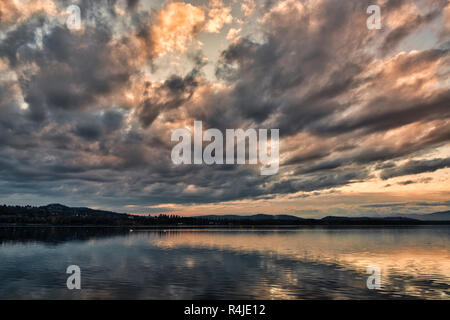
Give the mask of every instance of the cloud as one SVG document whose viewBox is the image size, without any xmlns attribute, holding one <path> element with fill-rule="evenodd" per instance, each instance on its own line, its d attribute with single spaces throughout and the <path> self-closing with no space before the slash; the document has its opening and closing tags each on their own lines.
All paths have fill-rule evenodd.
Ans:
<svg viewBox="0 0 450 320">
<path fill-rule="evenodd" d="M 384 180 L 386 180 L 391 178 L 400 176 L 417 174 L 427 172 L 433 172 L 440 169 L 447 168 L 450 166 L 450 158 L 437 158 L 430 160 L 410 160 L 402 165 L 391 168 L 384 169 L 379 176 Z"/>
<path fill-rule="evenodd" d="M 388 16 L 387 24 L 390 29 L 380 48 L 382 53 L 383 54 L 387 54 L 396 48 L 401 42 L 403 40 L 420 28 L 431 22 L 439 16 L 443 6 L 440 6 L 434 10 L 425 14 L 421 14 L 420 9 L 414 3 L 404 3 L 397 9 L 396 13 Z"/>
<path fill-rule="evenodd" d="M 394 203 L 390 204 L 377 204 L 363 205 L 360 207 L 365 208 L 385 208 L 398 207 L 402 207 L 406 204 L 400 203 Z"/>
<path fill-rule="evenodd" d="M 225 24 L 229 24 L 232 22 L 233 18 L 231 14 L 231 8 L 227 7 L 219 6 L 220 7 L 215 7 L 210 9 L 208 13 L 208 15 L 209 19 L 204 28 L 205 31 L 211 33 L 219 33 Z"/>
<path fill-rule="evenodd" d="M 272 187 L 272 192 L 284 194 L 285 193 L 295 193 L 299 191 L 303 191 L 308 192 L 318 190 L 324 190 L 347 185 L 359 181 L 361 181 L 368 177 L 369 173 L 367 170 L 362 170 L 358 172 L 355 172 L 351 170 L 345 170 L 333 173 L 321 174 L 311 177 L 306 177 L 294 180 L 288 180 L 276 183 Z"/>
<path fill-rule="evenodd" d="M 57 8 L 54 2 L 50 0 L 25 0 L 21 1 L 7 0 L 3 0 L 0 4 L 0 27 L 9 27 L 18 23 L 20 23 L 28 19 L 33 15 L 38 13 L 42 15 L 56 15 L 58 12 Z"/>
<path fill-rule="evenodd" d="M 408 185 L 418 183 L 428 183 L 432 181 L 434 179 L 429 177 L 427 178 L 423 178 L 415 180 L 407 180 L 398 182 L 397 184 L 402 185 Z"/>
<path fill-rule="evenodd" d="M 189 101 L 192 97 L 196 89 L 199 85 L 199 80 L 198 78 L 205 63 L 200 51 L 190 59 L 194 60 L 194 67 L 186 76 L 182 77 L 177 75 L 173 75 L 161 84 L 156 84 L 146 83 L 141 104 L 137 109 L 137 113 L 142 126 L 147 127 L 152 124 L 159 114 L 178 108 Z"/>
<path fill-rule="evenodd" d="M 254 10 L 256 6 L 256 4 L 254 0 L 244 0 L 241 5 L 241 9 L 245 17 L 251 15 Z"/>
<path fill-rule="evenodd" d="M 83 28 L 77 31 L 67 30 L 62 19 L 66 1 L 48 1 L 28 2 L 2 1 L 0 5 L 0 162 L 0 195 L 8 201 L 15 197 L 88 201 L 111 207 L 132 203 L 143 207 L 160 203 L 217 203 L 249 199 L 275 200 L 290 196 L 300 199 L 311 199 L 324 192 L 346 191 L 356 185 L 388 192 L 393 188 L 412 189 L 421 182 L 420 187 L 444 189 L 445 178 L 437 179 L 432 173 L 441 168 L 448 168 L 447 148 L 450 137 L 448 69 L 450 56 L 444 33 L 448 3 L 436 0 L 430 7 L 404 0 L 382 2 L 383 29 L 375 32 L 366 29 L 367 7 L 372 1 L 269 1 L 262 3 L 247 1 L 232 9 L 219 0 L 207 3 L 171 2 L 149 8 L 140 1 L 80 1 Z M 205 128 L 279 128 L 281 140 L 279 176 L 261 177 L 256 166 L 174 166 L 170 159 L 172 129 L 192 126 L 194 120 L 202 120 Z M 384 189 L 382 180 L 429 171 L 431 180 L 407 179 L 391 183 L 392 188 Z"/>
<path fill-rule="evenodd" d="M 415 205 L 422 206 L 432 206 L 430 207 L 439 206 L 450 206 L 450 199 L 449 201 L 437 202 L 419 202 L 415 203 Z"/>
<path fill-rule="evenodd" d="M 170 2 L 165 9 L 162 10 L 157 14 L 156 21 L 151 28 L 151 32 L 154 43 L 154 54 L 158 56 L 177 51 L 183 53 L 187 52 L 190 45 L 192 45 L 196 37 L 200 32 L 215 33 L 219 33 L 224 25 L 232 22 L 231 8 L 222 6 L 224 5 L 220 2 L 213 3 L 213 7 L 208 10 L 188 3 L 180 2 Z"/>
<path fill-rule="evenodd" d="M 440 33 L 440 37 L 445 40 L 449 38 L 448 37 L 450 34 L 450 3 L 448 3 L 446 7 L 444 9 L 444 21 L 445 21 Z"/>
<path fill-rule="evenodd" d="M 241 31 L 241 29 L 231 28 L 230 29 L 227 35 L 226 39 L 229 40 L 234 40 L 238 38 L 239 34 Z"/>
<path fill-rule="evenodd" d="M 202 9 L 187 3 L 179 2 L 172 2 L 168 4 L 166 9 L 159 12 L 157 16 L 157 23 L 152 26 L 152 34 L 155 44 L 154 51 L 156 55 L 161 55 L 167 52 L 178 51 L 183 53 L 187 51 L 187 47 L 192 43 L 196 34 L 200 31 L 204 24 L 206 19 L 204 11 Z"/>
</svg>

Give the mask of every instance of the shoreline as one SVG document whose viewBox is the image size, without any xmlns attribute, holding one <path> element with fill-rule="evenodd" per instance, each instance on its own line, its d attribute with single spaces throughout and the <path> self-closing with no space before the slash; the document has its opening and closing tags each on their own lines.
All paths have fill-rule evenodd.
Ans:
<svg viewBox="0 0 450 320">
<path fill-rule="evenodd" d="M 340 227 L 368 227 L 373 228 L 396 227 L 413 227 L 436 226 L 450 226 L 450 221 L 442 221 L 438 222 L 429 222 L 409 224 L 344 224 L 346 223 L 328 224 L 278 225 L 218 225 L 153 225 L 131 226 L 91 225 L 61 225 L 39 224 L 0 224 L 0 228 L 97 228 L 120 229 L 128 229 L 133 231 L 146 231 L 146 229 L 154 230 L 163 229 L 231 229 L 235 230 L 244 229 L 268 229 L 272 228 L 285 229 L 319 228 Z"/>
</svg>

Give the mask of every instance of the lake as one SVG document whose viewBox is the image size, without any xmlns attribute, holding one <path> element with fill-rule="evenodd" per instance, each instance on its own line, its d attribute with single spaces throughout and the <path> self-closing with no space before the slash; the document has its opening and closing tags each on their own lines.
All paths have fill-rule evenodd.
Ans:
<svg viewBox="0 0 450 320">
<path fill-rule="evenodd" d="M 321 227 L 251 229 L 202 229 L 196 228 L 135 230 L 110 228 L 0 227 L 0 299 L 393 299 L 397 298 L 450 299 L 450 226 L 415 226 L 409 227 Z M 78 265 L 81 270 L 81 290 L 69 290 L 66 285 L 68 265 Z M 367 289 L 367 266 L 375 266 L 380 269 L 381 289 Z"/>
</svg>

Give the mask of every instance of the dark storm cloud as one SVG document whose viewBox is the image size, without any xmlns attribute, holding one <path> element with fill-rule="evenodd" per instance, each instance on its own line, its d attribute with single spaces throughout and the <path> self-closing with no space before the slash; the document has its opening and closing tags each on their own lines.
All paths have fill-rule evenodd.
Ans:
<svg viewBox="0 0 450 320">
<path fill-rule="evenodd" d="M 304 169 L 299 170 L 299 173 L 312 173 L 318 171 L 323 171 L 335 169 L 340 167 L 346 164 L 347 163 L 351 163 L 350 159 L 344 160 L 346 159 L 336 159 L 334 160 L 328 160 L 320 162 L 316 164 L 314 164 Z"/>
<path fill-rule="evenodd" d="M 336 187 L 348 185 L 348 184 L 363 180 L 369 176 L 369 171 L 367 170 L 356 171 L 348 170 L 337 171 L 324 174 L 319 174 L 312 177 L 306 177 L 301 179 L 279 182 L 273 185 L 272 190 L 275 193 L 293 193 L 301 191 L 308 192 L 316 190 L 321 190 L 330 189 Z"/>
<path fill-rule="evenodd" d="M 150 201 L 159 202 L 211 202 L 261 196 L 266 193 L 262 185 L 264 179 L 254 175 L 254 170 L 234 168 L 209 168 L 173 167 L 170 160 L 170 140 L 157 131 L 152 134 L 145 134 L 138 128 L 133 128 L 125 133 L 121 132 L 127 112 L 107 104 L 117 92 L 131 85 L 130 77 L 139 72 L 132 64 L 136 54 L 126 47 L 131 40 L 125 36 L 114 40 L 109 19 L 100 19 L 102 7 L 94 2 L 81 1 L 82 17 L 94 19 L 96 27 L 86 26 L 82 33 L 72 32 L 62 26 L 33 18 L 9 32 L 0 45 L 0 56 L 6 58 L 11 70 L 20 70 L 33 63 L 37 68 L 30 74 L 17 72 L 19 79 L 18 86 L 29 109 L 21 110 L 13 98 L 2 94 L 2 139 L 13 149 L 1 149 L 0 180 L 9 182 L 0 189 L 3 194 L 39 194 L 44 198 L 68 197 L 79 200 L 94 195 L 99 203 L 122 204 L 129 202 L 145 205 Z M 201 53 L 191 55 L 195 66 L 186 76 L 172 75 L 154 92 L 143 92 L 146 98 L 137 110 L 138 119 L 145 127 L 149 126 L 160 113 L 178 108 L 189 100 L 197 87 L 204 63 Z M 135 16 L 136 35 L 150 50 L 152 41 L 147 20 L 139 16 Z M 36 30 L 45 23 L 49 30 L 43 36 L 41 45 L 37 45 Z M 11 85 L 2 81 L 0 91 L 11 92 Z M 186 192 L 189 186 L 195 186 L 195 192 Z M 129 1 L 128 6 L 135 8 L 137 2 Z"/>
<path fill-rule="evenodd" d="M 117 130 L 122 126 L 123 122 L 123 113 L 113 110 L 107 110 L 103 116 L 103 124 L 108 132 L 111 132 Z"/>
<path fill-rule="evenodd" d="M 446 125 L 431 131 L 421 139 L 415 142 L 407 141 L 401 143 L 397 143 L 393 146 L 375 146 L 371 145 L 340 149 L 339 156 L 332 156 L 333 152 L 337 151 L 335 144 L 326 149 L 322 148 L 323 153 L 319 153 L 315 156 L 305 158 L 300 155 L 295 155 L 283 164 L 297 166 L 296 173 L 303 174 L 336 169 L 341 167 L 358 165 L 365 166 L 373 163 L 375 171 L 380 169 L 389 170 L 397 166 L 389 159 L 395 159 L 412 154 L 428 147 L 444 142 L 450 138 L 450 126 Z"/>
<path fill-rule="evenodd" d="M 31 19 L 20 25 L 16 28 L 6 33 L 5 38 L 1 41 L 0 46 L 0 56 L 7 58 L 12 67 L 15 67 L 18 63 L 20 54 L 27 50 L 27 45 L 35 43 L 35 32 L 37 28 L 42 27 L 45 22 L 45 17 L 40 17 Z"/>
<path fill-rule="evenodd" d="M 269 124 L 280 128 L 283 135 L 297 133 L 305 129 L 317 135 L 337 135 L 349 132 L 354 132 L 359 135 L 391 129 L 410 123 L 448 117 L 449 91 L 444 91 L 426 101 L 409 100 L 402 96 L 375 96 L 363 111 L 341 120 L 333 119 L 349 108 L 350 104 L 339 102 L 337 98 L 360 85 L 364 84 L 369 85 L 378 80 L 378 75 L 367 78 L 360 76 L 372 59 L 362 50 L 368 38 L 366 30 L 361 31 L 362 17 L 358 12 L 366 8 L 367 3 L 357 2 L 358 10 L 350 10 L 347 6 L 356 4 L 330 2 L 324 1 L 316 14 L 328 22 L 312 37 L 308 36 L 308 20 L 299 18 L 295 10 L 285 15 L 271 17 L 271 26 L 266 35 L 267 41 L 261 44 L 253 42 L 245 38 L 234 44 L 222 53 L 222 62 L 218 69 L 218 75 L 235 84 L 231 99 L 238 108 L 241 116 L 258 123 L 265 121 L 274 113 L 276 119 Z M 448 56 L 448 50 L 433 49 L 405 59 L 398 67 L 405 72 L 409 68 L 425 62 L 430 63 Z M 302 92 L 302 85 L 308 89 L 305 94 L 290 95 L 296 87 L 298 92 Z M 400 1 L 395 6 L 390 4 L 386 13 L 407 2 Z M 298 154 L 299 160 L 308 159 L 306 155 Z M 326 150 L 316 153 L 319 156 L 327 154 Z M 419 15 L 419 21 L 430 22 Z M 347 44 L 344 49 L 341 45 L 342 41 Z M 329 12 L 337 12 L 330 16 Z M 396 106 L 388 108 L 384 106 Z"/>
<path fill-rule="evenodd" d="M 448 117 L 450 112 L 447 106 L 450 99 L 450 91 L 444 91 L 425 101 L 408 100 L 408 98 L 382 95 L 373 99 L 361 113 L 342 121 L 333 121 L 333 115 L 344 111 L 349 105 L 338 102 L 335 98 L 362 83 L 356 79 L 364 69 L 361 65 L 350 63 L 343 65 L 337 65 L 336 57 L 318 53 L 311 54 L 311 56 L 299 57 L 299 62 L 288 70 L 276 66 L 282 65 L 287 57 L 275 52 L 284 45 L 280 41 L 289 41 L 289 47 L 300 45 L 299 41 L 295 41 L 281 34 L 275 34 L 264 45 L 249 44 L 249 40 L 242 40 L 228 49 L 222 55 L 226 64 L 218 69 L 220 74 L 229 73 L 226 78 L 238 81 L 233 96 L 243 116 L 257 122 L 265 121 L 273 112 L 279 111 L 279 122 L 272 124 L 283 129 L 282 134 L 293 134 L 301 130 L 309 130 L 318 135 L 333 135 L 360 130 L 359 134 L 383 131 L 417 121 L 423 121 Z M 302 97 L 280 99 L 281 94 L 288 92 L 293 86 L 301 85 L 305 77 L 301 73 L 315 74 L 322 69 L 334 69 L 339 68 L 328 76 L 326 85 L 315 87 Z M 449 56 L 449 49 L 431 49 L 406 59 L 397 67 L 404 72 L 418 64 L 429 63 Z M 237 62 L 240 67 L 238 74 L 233 74 L 231 65 Z M 303 51 L 299 48 L 286 48 L 286 53 Z M 376 81 L 376 77 L 363 80 L 368 83 Z M 318 70 L 307 72 L 311 64 Z M 308 82 L 314 81 L 314 77 L 308 76 Z M 267 68 L 277 69 L 273 72 L 268 72 Z M 369 62 L 360 58 L 361 64 Z M 374 113 L 373 110 L 385 110 L 385 111 Z M 389 105 L 396 108 L 384 108 Z M 226 71 L 227 66 L 230 70 Z"/>
<path fill-rule="evenodd" d="M 434 178 L 427 177 L 429 178 L 423 178 L 415 180 L 408 180 L 397 182 L 398 185 L 407 185 L 419 183 L 428 183 L 434 180 L 432 179 Z"/>
<path fill-rule="evenodd" d="M 102 131 L 100 127 L 98 127 L 98 124 L 94 122 L 90 122 L 92 123 L 83 123 L 78 125 L 75 129 L 75 134 L 80 137 L 84 138 L 87 140 L 96 140 L 101 137 Z"/>
<path fill-rule="evenodd" d="M 36 59 L 39 63 L 40 70 L 31 80 L 24 83 L 24 91 L 30 93 L 24 97 L 33 111 L 36 105 L 42 108 L 41 104 L 44 104 L 45 108 L 65 111 L 86 108 L 97 101 L 98 96 L 110 94 L 129 80 L 131 70 L 129 66 L 121 64 L 110 52 L 115 48 L 110 44 L 111 38 L 111 33 L 108 29 L 98 28 L 88 30 L 81 36 L 72 34 L 65 28 L 55 27 L 49 35 L 45 36 L 43 41 L 44 49 Z"/>
<path fill-rule="evenodd" d="M 411 160 L 404 164 L 396 167 L 384 169 L 379 176 L 384 180 L 388 180 L 387 179 L 400 176 L 417 174 L 427 172 L 433 172 L 437 170 L 450 167 L 450 158 L 437 158 L 430 160 Z"/>
<path fill-rule="evenodd" d="M 422 206 L 432 206 L 430 207 L 438 206 L 450 206 L 450 200 L 446 201 L 438 202 L 419 202 L 415 203 L 415 205 Z"/>
<path fill-rule="evenodd" d="M 299 17 L 298 12 L 293 9 L 282 15 L 274 14 L 270 18 L 266 32 L 266 41 L 262 44 L 253 42 L 245 38 L 229 47 L 222 55 L 224 64 L 219 67 L 219 74 L 235 81 L 234 99 L 242 115 L 256 122 L 263 122 L 273 114 L 279 112 L 275 126 L 283 129 L 281 134 L 294 134 L 313 123 L 347 107 L 332 99 L 354 85 L 354 76 L 362 71 L 358 63 L 368 63 L 368 59 L 362 52 L 354 57 L 354 62 L 343 63 L 338 60 L 343 57 L 332 54 L 342 41 L 348 44 L 340 55 L 353 55 L 362 40 L 357 34 L 350 38 L 347 30 L 362 19 L 348 7 L 355 5 L 363 10 L 364 2 L 352 3 L 340 3 L 329 1 L 320 4 L 315 14 L 327 19 L 327 24 L 323 24 L 314 37 L 310 37 L 308 17 Z M 295 95 L 293 89 L 299 88 L 312 88 L 304 94 Z M 232 65 L 237 63 L 239 67 L 237 71 Z M 336 13 L 331 16 L 329 12 Z"/>
<path fill-rule="evenodd" d="M 99 139 L 104 135 L 110 134 L 121 128 L 123 124 L 123 120 L 124 114 L 119 110 L 106 110 L 103 115 L 97 115 L 89 113 L 85 114 L 81 114 L 76 121 L 73 127 L 73 133 L 77 136 L 85 139 L 94 141 Z"/>
<path fill-rule="evenodd" d="M 143 96 L 149 96 L 143 102 L 140 107 L 138 113 L 141 124 L 145 127 L 151 125 L 156 118 L 161 112 L 171 110 L 179 107 L 190 100 L 197 85 L 194 72 L 192 72 L 184 78 L 174 75 L 164 82 L 162 86 L 156 89 L 156 92 L 150 92 L 152 93 L 145 92 Z"/>
<path fill-rule="evenodd" d="M 448 101 L 450 101 L 450 91 L 446 91 L 427 101 L 416 102 L 416 101 L 399 100 L 395 98 L 381 97 L 373 100 L 366 110 L 381 109 L 381 106 L 392 105 L 398 106 L 398 110 L 394 108 L 375 114 L 368 112 L 363 113 L 352 119 L 333 124 L 324 122 L 320 123 L 312 129 L 318 134 L 322 134 L 333 135 L 361 129 L 361 133 L 369 133 L 379 131 L 383 131 L 401 126 L 418 121 L 424 121 L 450 117 L 450 112 L 448 106 Z"/>
<path fill-rule="evenodd" d="M 202 69 L 205 65 L 202 59 L 203 56 L 201 52 L 197 52 L 190 57 L 194 63 L 194 67 L 187 75 L 183 77 L 176 75 L 172 75 L 160 86 L 153 91 L 149 90 L 150 83 L 146 83 L 146 88 L 143 94 L 144 98 L 145 98 L 139 107 L 138 112 L 139 119 L 143 127 L 147 127 L 150 126 L 160 113 L 178 108 L 186 103 L 190 100 L 198 85 L 198 77 L 202 74 Z"/>
<path fill-rule="evenodd" d="M 135 9 L 137 5 L 138 5 L 140 0 L 127 0 L 127 7 L 130 9 Z"/>
<path fill-rule="evenodd" d="M 323 158 L 331 154 L 331 150 L 325 150 L 319 147 L 314 149 L 307 152 L 302 151 L 288 159 L 288 160 L 283 163 L 286 165 L 288 165 L 300 163 L 311 161 Z"/>
</svg>

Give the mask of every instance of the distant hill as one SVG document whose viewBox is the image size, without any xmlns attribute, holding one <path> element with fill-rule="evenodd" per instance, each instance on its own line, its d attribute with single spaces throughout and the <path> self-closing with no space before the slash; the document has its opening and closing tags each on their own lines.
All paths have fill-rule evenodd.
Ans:
<svg viewBox="0 0 450 320">
<path fill-rule="evenodd" d="M 332 222 L 354 222 L 352 223 L 361 222 L 397 222 L 401 223 L 403 222 L 405 223 L 420 222 L 419 220 L 405 217 L 344 217 L 332 216 L 328 216 L 323 218 L 319 221 Z"/>
<path fill-rule="evenodd" d="M 450 221 L 450 211 L 446 211 L 442 212 L 438 212 L 429 214 L 406 214 L 404 215 L 405 217 L 419 220 L 424 221 Z"/>
<path fill-rule="evenodd" d="M 49 204 L 49 205 L 37 207 L 29 206 L 0 206 L 0 224 L 28 224 L 51 225 L 126 225 L 133 224 L 137 221 L 144 220 L 131 215 L 112 212 L 108 211 L 98 210 L 82 207 L 70 207 L 59 204 Z"/>
<path fill-rule="evenodd" d="M 167 226 L 190 225 L 210 225 L 212 221 L 204 219 L 198 219 L 190 217 L 182 217 L 174 215 L 144 216 L 127 214 L 81 207 L 70 207 L 60 204 L 49 204 L 49 205 L 37 207 L 29 206 L 14 206 L 0 205 L 0 226 L 19 226 L 28 225 L 51 226 L 112 226 L 116 227 L 141 226 Z"/>
<path fill-rule="evenodd" d="M 255 215 L 251 215 L 247 216 L 243 215 L 208 215 L 198 216 L 195 218 L 200 218 L 212 220 L 256 220 L 254 221 L 263 220 L 281 220 L 292 221 L 309 220 L 302 218 L 298 217 L 289 215 L 275 215 L 261 214 L 257 214 Z"/>
<path fill-rule="evenodd" d="M 196 218 L 206 219 L 216 221 L 249 221 L 260 222 L 265 221 L 269 222 L 272 221 L 278 223 L 285 222 L 285 223 L 308 224 L 308 223 L 315 224 L 359 224 L 357 223 L 366 224 L 380 224 L 384 223 L 389 224 L 398 224 L 405 223 L 410 224 L 419 223 L 422 221 L 426 221 L 430 222 L 435 221 L 450 221 L 450 211 L 440 212 L 429 214 L 406 214 L 399 216 L 373 217 L 356 217 L 334 216 L 328 216 L 321 219 L 311 219 L 302 218 L 290 215 L 277 215 L 259 214 L 246 216 L 244 215 L 211 215 L 197 216 Z"/>
<path fill-rule="evenodd" d="M 329 216 L 319 219 L 307 219 L 289 215 L 279 215 L 258 214 L 249 216 L 239 215 L 212 215 L 198 216 L 195 218 L 201 218 L 223 223 L 237 223 L 250 222 L 256 224 L 276 224 L 280 225 L 284 224 L 287 225 L 291 224 L 298 225 L 379 225 L 390 224 L 394 225 L 409 224 L 421 224 L 422 222 L 416 219 L 405 217 L 351 217 Z"/>
<path fill-rule="evenodd" d="M 442 224 L 450 224 L 450 211 L 421 215 L 408 215 L 384 217 L 339 217 L 331 216 L 320 219 L 307 219 L 289 215 L 277 215 L 259 214 L 246 216 L 242 215 L 208 215 L 193 217 L 183 217 L 174 215 L 140 216 L 81 207 L 70 207 L 60 204 L 50 204 L 42 207 L 22 206 L 0 206 L 0 225 L 57 225 L 96 226 L 149 226 L 156 225 L 177 226 L 182 225 L 215 226 L 241 226 L 246 225 L 250 226 L 315 225 L 405 225 Z"/>
<path fill-rule="evenodd" d="M 86 216 L 90 216 L 94 215 L 98 217 L 106 217 L 119 218 L 123 218 L 127 216 L 127 214 L 118 213 L 109 211 L 99 210 L 83 207 L 70 207 L 59 204 L 49 204 L 49 205 L 38 207 L 38 210 L 50 215 L 61 215 Z"/>
</svg>

